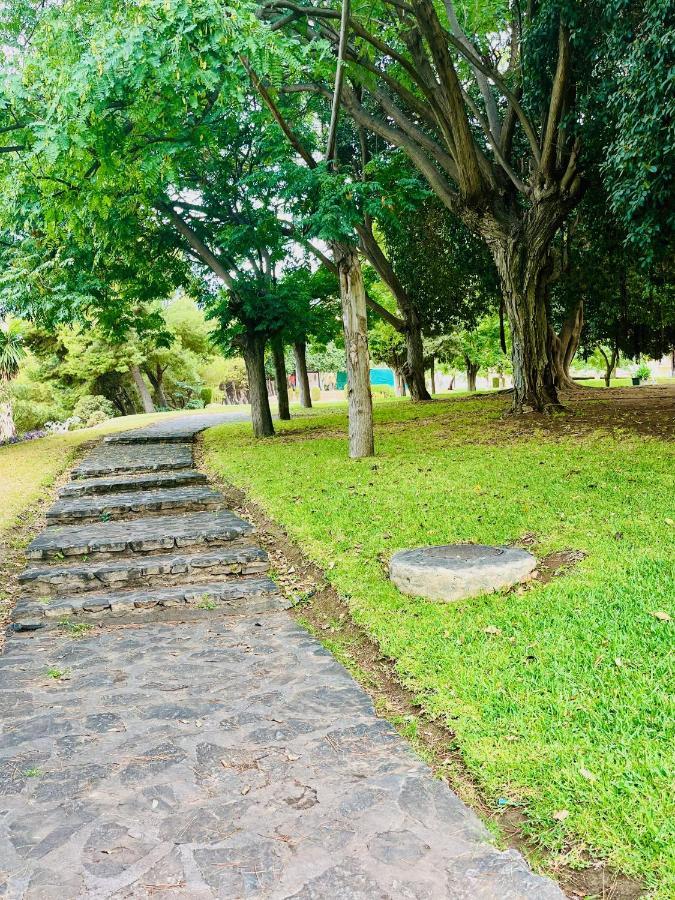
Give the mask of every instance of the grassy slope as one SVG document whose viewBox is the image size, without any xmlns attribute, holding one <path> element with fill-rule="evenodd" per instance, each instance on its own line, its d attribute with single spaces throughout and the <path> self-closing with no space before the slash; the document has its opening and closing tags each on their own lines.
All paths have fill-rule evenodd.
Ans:
<svg viewBox="0 0 675 900">
<path fill-rule="evenodd" d="M 374 460 L 347 461 L 344 410 L 326 410 L 303 421 L 294 421 L 275 439 L 255 443 L 241 426 L 225 426 L 206 433 L 207 462 L 215 471 L 247 489 L 300 543 L 350 602 L 353 615 L 395 661 L 402 681 L 415 691 L 425 710 L 446 720 L 455 733 L 467 765 L 492 799 L 507 798 L 526 805 L 531 829 L 546 847 L 558 848 L 579 841 L 601 852 L 624 871 L 645 877 L 666 897 L 675 880 L 672 792 L 673 709 L 667 694 L 672 684 L 672 622 L 661 622 L 650 613 L 666 609 L 675 619 L 675 539 L 673 499 L 674 448 L 658 440 L 573 430 L 534 430 L 500 418 L 501 402 L 487 399 L 436 404 L 415 409 L 406 403 L 383 403 L 376 409 L 378 457 Z M 530 531 L 537 535 L 536 555 L 574 547 L 589 555 L 566 575 L 519 593 L 494 595 L 447 606 L 401 597 L 384 576 L 386 560 L 395 549 L 427 543 L 516 541 Z M 552 818 L 560 810 L 570 811 L 564 823 Z M 498 635 L 485 632 L 489 625 L 501 629 Z"/>
<path fill-rule="evenodd" d="M 163 414 L 119 417 L 95 428 L 83 429 L 63 435 L 54 435 L 32 441 L 0 447 L 0 536 L 15 523 L 17 519 L 37 501 L 60 474 L 66 470 L 72 461 L 78 446 L 87 441 L 94 440 L 100 436 L 150 423 L 162 418 Z"/>
</svg>

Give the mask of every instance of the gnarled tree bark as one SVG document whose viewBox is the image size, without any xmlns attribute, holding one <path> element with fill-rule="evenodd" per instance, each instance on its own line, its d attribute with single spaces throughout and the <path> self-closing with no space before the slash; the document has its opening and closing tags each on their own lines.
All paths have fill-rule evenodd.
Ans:
<svg viewBox="0 0 675 900">
<path fill-rule="evenodd" d="M 576 306 L 572 309 L 564 322 L 559 335 L 549 325 L 549 350 L 551 365 L 553 369 L 556 388 L 570 390 L 578 390 L 579 386 L 570 375 L 570 368 L 572 360 L 577 352 L 584 323 L 583 310 L 583 300 L 579 300 Z"/>
<path fill-rule="evenodd" d="M 473 362 L 465 355 L 465 363 L 467 378 L 468 391 L 476 391 L 477 388 L 476 383 L 477 376 L 479 369 L 479 364 Z"/>
</svg>

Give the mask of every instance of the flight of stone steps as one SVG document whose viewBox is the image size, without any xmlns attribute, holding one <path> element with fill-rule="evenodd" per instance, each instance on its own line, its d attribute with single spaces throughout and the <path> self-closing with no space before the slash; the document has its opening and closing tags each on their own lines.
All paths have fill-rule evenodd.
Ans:
<svg viewBox="0 0 675 900">
<path fill-rule="evenodd" d="M 47 513 L 48 526 L 27 547 L 28 568 L 18 577 L 23 591 L 11 617 L 15 631 L 34 630 L 51 624 L 103 620 L 113 616 L 115 622 L 197 617 L 209 610 L 256 614 L 289 606 L 267 575 L 269 563 L 266 553 L 252 542 L 252 526 L 225 508 L 224 497 L 207 485 L 205 475 L 193 468 L 193 435 L 213 423 L 213 417 L 192 416 L 111 437 L 97 446 L 72 472 L 72 481 L 60 490 L 58 500 Z"/>
</svg>

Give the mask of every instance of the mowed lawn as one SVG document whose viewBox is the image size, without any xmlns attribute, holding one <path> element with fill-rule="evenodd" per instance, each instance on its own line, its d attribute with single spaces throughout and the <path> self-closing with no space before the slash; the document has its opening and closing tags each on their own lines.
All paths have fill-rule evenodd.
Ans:
<svg viewBox="0 0 675 900">
<path fill-rule="evenodd" d="M 529 832 L 545 847 L 573 862 L 580 847 L 599 854 L 628 874 L 644 878 L 663 898 L 675 892 L 673 644 L 675 621 L 675 445 L 621 427 L 613 433 L 596 426 L 594 401 L 587 412 L 537 423 L 502 417 L 504 398 L 484 397 L 413 406 L 405 401 L 377 405 L 377 458 L 358 461 L 346 459 L 345 408 L 325 409 L 306 419 L 284 424 L 276 438 L 255 442 L 246 426 L 223 426 L 205 433 L 206 463 L 215 473 L 246 489 L 301 545 L 350 604 L 353 617 L 375 638 L 427 713 L 444 721 L 455 733 L 465 764 L 492 803 L 516 802 L 526 812 Z M 403 547 L 451 542 L 517 543 L 524 539 L 540 559 L 556 551 L 579 550 L 587 556 L 547 583 L 533 582 L 528 588 L 445 605 L 402 597 L 386 579 L 386 564 L 392 552 Z"/>
</svg>

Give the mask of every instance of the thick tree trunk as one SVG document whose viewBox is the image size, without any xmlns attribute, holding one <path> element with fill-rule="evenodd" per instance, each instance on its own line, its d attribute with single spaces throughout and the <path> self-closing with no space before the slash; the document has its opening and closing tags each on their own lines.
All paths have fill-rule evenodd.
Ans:
<svg viewBox="0 0 675 900">
<path fill-rule="evenodd" d="M 476 380 L 479 369 L 479 365 L 473 362 L 467 357 L 465 357 L 465 361 L 468 391 L 476 391 Z"/>
<path fill-rule="evenodd" d="M 550 341 L 546 307 L 546 286 L 549 275 L 550 261 L 542 248 L 531 247 L 522 239 L 508 239 L 497 242 L 489 240 L 500 279 L 511 332 L 512 346 L 513 381 L 514 387 L 512 409 L 513 413 L 546 412 L 560 407 L 549 354 Z"/>
<path fill-rule="evenodd" d="M 279 418 L 282 420 L 290 420 L 290 416 L 288 387 L 283 342 L 280 336 L 276 336 L 271 342 L 275 371 L 278 399 Z"/>
<path fill-rule="evenodd" d="M 242 338 L 242 349 L 247 372 L 249 388 L 252 422 L 254 435 L 259 438 L 274 435 L 274 430 L 269 402 L 265 369 L 265 338 L 256 333 L 247 334 Z"/>
<path fill-rule="evenodd" d="M 430 359 L 429 370 L 430 375 L 431 391 L 432 396 L 436 393 L 435 374 L 435 359 L 433 354 Z"/>
<path fill-rule="evenodd" d="M 308 374 L 306 360 L 306 343 L 304 341 L 293 343 L 296 365 L 296 378 L 300 393 L 300 402 L 303 407 L 311 408 L 312 404 Z"/>
<path fill-rule="evenodd" d="M 155 408 L 152 398 L 138 365 L 133 365 L 130 369 L 134 382 L 140 396 L 144 412 L 147 413 L 155 413 Z"/>
<path fill-rule="evenodd" d="M 0 443 L 10 440 L 16 436 L 17 432 L 13 418 L 12 407 L 11 402 L 0 402 Z"/>
<path fill-rule="evenodd" d="M 395 383 L 395 391 L 397 396 L 405 396 L 406 392 L 405 384 L 405 380 L 403 375 L 400 370 L 394 369 Z"/>
<path fill-rule="evenodd" d="M 367 333 L 366 295 L 360 263 L 356 247 L 336 242 L 331 246 L 339 277 L 344 329 L 348 383 L 349 433 L 349 455 L 353 458 L 360 458 L 374 455 L 374 441 L 372 399 L 370 385 L 370 363 Z"/>
</svg>

